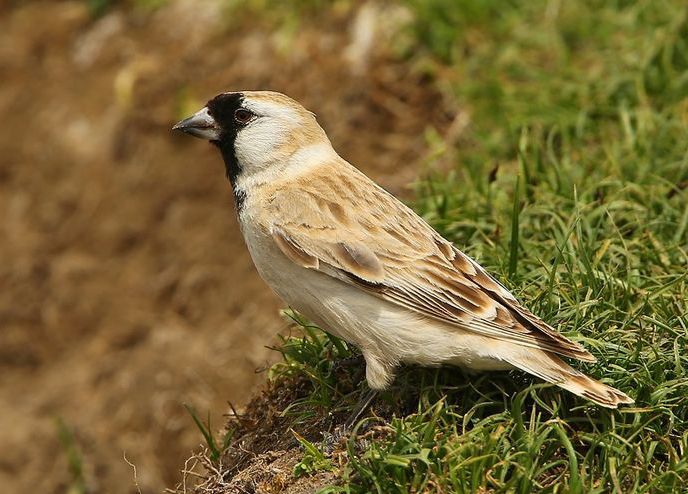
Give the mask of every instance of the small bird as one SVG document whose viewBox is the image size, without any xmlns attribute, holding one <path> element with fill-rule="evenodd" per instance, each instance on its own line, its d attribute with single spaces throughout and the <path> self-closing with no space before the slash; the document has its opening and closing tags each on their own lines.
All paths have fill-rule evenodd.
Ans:
<svg viewBox="0 0 688 494">
<path fill-rule="evenodd" d="M 396 368 L 403 363 L 436 366 L 448 364 L 479 371 L 520 369 L 607 408 L 634 401 L 621 391 L 593 379 L 568 365 L 561 356 L 592 363 L 596 359 L 578 343 L 571 341 L 520 304 L 510 292 L 478 264 L 435 231 L 421 217 L 338 155 L 312 112 L 282 93 L 260 91 L 220 93 L 196 114 L 176 124 L 173 128 L 209 141 L 220 150 L 233 191 L 240 228 L 258 273 L 282 300 L 328 332 L 360 348 L 365 361 L 367 382 L 372 391 L 386 389 L 393 381 Z"/>
</svg>

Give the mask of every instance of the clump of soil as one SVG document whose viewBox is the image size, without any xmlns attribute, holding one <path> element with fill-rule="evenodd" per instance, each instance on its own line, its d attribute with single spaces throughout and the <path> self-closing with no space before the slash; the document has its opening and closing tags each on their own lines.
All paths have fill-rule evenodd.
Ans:
<svg viewBox="0 0 688 494">
<path fill-rule="evenodd" d="M 335 473 L 328 471 L 321 471 L 310 476 L 294 477 L 293 470 L 303 454 L 296 448 L 291 448 L 287 450 L 276 450 L 253 456 L 244 469 L 231 474 L 214 465 L 205 454 L 196 455 L 192 459 L 203 466 L 207 473 L 201 477 L 202 481 L 189 490 L 183 487 L 175 492 L 180 493 L 194 492 L 196 494 L 245 494 L 249 493 L 264 494 L 311 494 L 325 487 L 334 485 L 337 480 Z"/>
<path fill-rule="evenodd" d="M 394 416 L 406 416 L 417 411 L 421 377 L 414 366 L 402 368 L 403 381 L 412 383 L 411 387 L 401 383 L 378 395 L 360 417 L 369 418 L 353 431 L 342 432 L 350 413 L 367 388 L 361 385 L 365 378 L 365 363 L 360 355 L 338 362 L 331 362 L 334 386 L 331 397 L 335 402 L 328 406 L 320 406 L 307 399 L 314 397 L 314 385 L 306 373 L 279 377 L 270 381 L 252 399 L 241 414 L 232 413 L 225 429 L 231 439 L 221 457 L 213 460 L 205 448 L 191 457 L 185 464 L 183 480 L 171 494 L 233 494 L 312 493 L 342 481 L 340 471 L 348 461 L 349 446 L 361 452 L 373 441 L 379 442 L 392 432 L 388 425 Z M 295 469 L 304 457 L 303 438 L 327 456 L 332 468 L 321 469 L 297 475 Z"/>
<path fill-rule="evenodd" d="M 294 432 L 316 443 L 323 439 L 322 431 L 327 430 L 326 422 L 334 423 L 326 413 L 321 413 L 304 424 L 284 413 L 288 406 L 311 391 L 311 385 L 303 378 L 291 378 L 269 383 L 247 406 L 245 412 L 231 419 L 227 425 L 227 431 L 232 434 L 231 444 L 218 461 L 212 461 L 205 450 L 191 457 L 186 463 L 183 482 L 177 487 L 176 493 L 214 494 L 251 493 L 310 493 L 337 481 L 332 471 L 323 471 L 311 476 L 295 477 L 293 473 L 294 467 L 304 456 Z M 341 455 L 341 449 L 335 449 L 334 456 Z"/>
<path fill-rule="evenodd" d="M 344 414 L 332 414 L 325 410 L 310 410 L 316 413 L 305 420 L 300 419 L 298 414 L 285 412 L 296 401 L 309 395 L 312 391 L 312 384 L 303 375 L 269 382 L 264 390 L 253 398 L 242 414 L 231 418 L 227 425 L 227 431 L 232 434 L 231 443 L 218 461 L 211 461 L 206 449 L 187 459 L 183 482 L 173 492 L 180 494 L 191 492 L 195 494 L 286 493 L 290 494 L 311 493 L 338 482 L 336 470 L 348 460 L 343 437 L 338 443 L 324 445 L 323 440 L 332 432 L 343 425 L 348 417 Z M 334 468 L 300 476 L 294 475 L 294 467 L 303 459 L 304 451 L 296 437 L 302 437 L 321 448 L 330 448 L 329 456 Z M 363 434 L 358 435 L 355 439 L 359 444 L 385 433 L 381 428 L 367 426 Z M 384 403 L 378 403 L 373 408 L 383 416 L 388 417 L 392 414 Z M 339 391 L 352 391 L 353 386 L 345 385 Z"/>
</svg>

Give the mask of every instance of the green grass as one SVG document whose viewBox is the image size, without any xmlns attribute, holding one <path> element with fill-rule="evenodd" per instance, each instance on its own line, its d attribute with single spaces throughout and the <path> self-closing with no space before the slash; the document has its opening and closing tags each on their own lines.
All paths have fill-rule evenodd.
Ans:
<svg viewBox="0 0 688 494">
<path fill-rule="evenodd" d="M 84 468 L 83 454 L 76 439 L 73 431 L 62 418 L 58 417 L 55 421 L 57 435 L 62 452 L 65 457 L 69 474 L 69 482 L 65 487 L 66 494 L 85 494 L 89 492 L 89 487 L 87 483 Z"/>
<path fill-rule="evenodd" d="M 415 207 L 435 228 L 500 278 L 531 309 L 573 339 L 582 342 L 600 360 L 576 367 L 625 391 L 636 400 L 636 406 L 607 411 L 519 372 L 466 375 L 458 369 L 403 369 L 392 388 L 378 403 L 381 417 L 364 419 L 356 430 L 369 439 L 362 448 L 355 432 L 349 440 L 347 459 L 335 470 L 342 483 L 325 491 L 346 493 L 477 492 L 529 493 L 688 492 L 688 114 L 688 9 L 683 1 L 539 1 L 467 1 L 434 0 L 407 2 L 415 19 L 405 36 L 412 36 L 403 57 L 437 77 L 437 84 L 454 95 L 457 107 L 470 114 L 470 124 L 456 145 L 457 167 L 449 175 L 432 173 L 432 158 L 427 178 L 417 184 Z M 306 375 L 313 392 L 292 404 L 286 412 L 301 422 L 321 413 L 346 414 L 363 391 L 360 369 L 354 369 L 343 379 L 332 363 L 357 351 L 299 320 L 304 336 L 287 339 L 281 349 L 284 359 L 271 370 L 271 380 Z M 299 474 L 334 466 L 308 446 Z"/>
<path fill-rule="evenodd" d="M 188 404 L 182 404 L 191 417 L 194 423 L 201 433 L 206 443 L 208 450 L 208 456 L 211 461 L 218 461 L 220 458 L 222 453 L 228 446 L 232 438 L 232 431 L 226 431 L 222 438 L 216 438 L 210 421 L 210 413 L 208 412 L 207 420 L 204 422 L 199 416 L 195 408 Z"/>
</svg>

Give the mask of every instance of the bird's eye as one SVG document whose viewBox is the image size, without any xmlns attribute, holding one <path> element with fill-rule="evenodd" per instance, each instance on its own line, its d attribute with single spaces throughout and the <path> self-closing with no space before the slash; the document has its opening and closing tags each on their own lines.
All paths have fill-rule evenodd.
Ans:
<svg viewBox="0 0 688 494">
<path fill-rule="evenodd" d="M 235 120 L 239 123 L 241 124 L 245 124 L 249 122 L 254 116 L 254 114 L 248 110 L 241 108 L 240 108 L 235 111 L 234 116 Z"/>
</svg>

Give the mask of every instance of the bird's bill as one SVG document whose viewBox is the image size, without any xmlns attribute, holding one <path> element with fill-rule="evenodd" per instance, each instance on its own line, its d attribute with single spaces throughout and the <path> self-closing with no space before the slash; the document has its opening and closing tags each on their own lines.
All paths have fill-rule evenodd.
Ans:
<svg viewBox="0 0 688 494">
<path fill-rule="evenodd" d="M 181 121 L 174 125 L 173 130 L 178 130 L 196 137 L 202 138 L 211 141 L 215 141 L 220 139 L 220 129 L 216 122 L 209 113 L 207 107 L 205 107 L 193 115 Z"/>
</svg>

